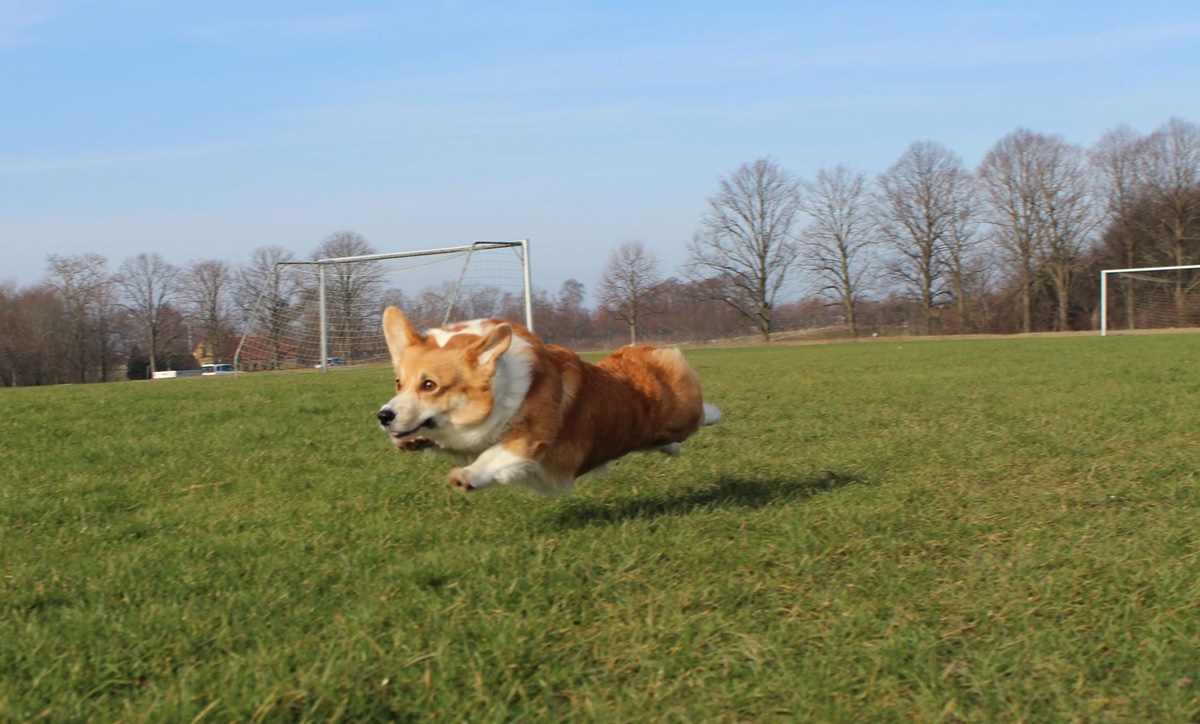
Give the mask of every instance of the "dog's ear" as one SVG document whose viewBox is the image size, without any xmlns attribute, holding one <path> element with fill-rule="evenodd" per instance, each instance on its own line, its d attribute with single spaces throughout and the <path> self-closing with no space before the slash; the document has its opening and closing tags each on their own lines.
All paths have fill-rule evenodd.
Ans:
<svg viewBox="0 0 1200 724">
<path fill-rule="evenodd" d="M 383 330 L 388 347 L 394 362 L 398 362 L 402 356 L 404 351 L 408 346 L 421 343 L 423 339 L 420 334 L 415 331 L 407 319 L 399 309 L 390 305 L 385 311 L 383 317 Z"/>
<path fill-rule="evenodd" d="M 506 323 L 498 325 L 470 348 L 470 354 L 476 358 L 478 366 L 488 366 L 494 363 L 510 346 L 512 339 L 512 327 Z"/>
</svg>

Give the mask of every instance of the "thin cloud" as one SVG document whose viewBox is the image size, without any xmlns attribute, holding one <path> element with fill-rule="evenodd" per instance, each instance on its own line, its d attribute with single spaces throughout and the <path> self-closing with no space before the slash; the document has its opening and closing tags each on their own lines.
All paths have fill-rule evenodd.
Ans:
<svg viewBox="0 0 1200 724">
<path fill-rule="evenodd" d="M 34 158 L 0 158 L 0 176 L 25 173 L 52 172 L 151 165 L 232 153 L 239 153 L 255 149 L 283 147 L 295 143 L 294 139 L 285 139 L 267 143 L 243 142 L 218 142 L 185 146 L 152 148 L 106 153 L 88 153 L 69 156 Z"/>
<path fill-rule="evenodd" d="M 344 15 L 337 16 L 247 19 L 185 26 L 178 32 L 183 36 L 215 44 L 234 44 L 246 41 L 261 42 L 264 38 L 278 41 L 304 43 L 338 41 L 353 37 L 378 25 L 379 18 L 367 15 Z"/>
<path fill-rule="evenodd" d="M 59 12 L 49 3 L 41 4 L 37 7 L 31 7 L 30 3 L 20 2 L 16 0 L 0 0 L 0 50 L 30 45 L 34 42 L 31 31 L 35 28 L 53 21 L 59 16 Z"/>
<path fill-rule="evenodd" d="M 715 92 L 736 94 L 742 89 L 775 85 L 781 88 L 795 87 L 831 71 L 886 71 L 891 74 L 943 69 L 1027 67 L 1038 63 L 1068 63 L 1186 43 L 1200 40 L 1200 22 L 1135 26 L 1120 30 L 1023 38 L 1009 38 L 978 34 L 929 42 L 919 39 L 892 42 L 809 44 L 773 41 L 763 44 L 706 39 L 690 43 L 662 43 L 619 46 L 605 49 L 561 52 L 526 60 L 479 63 L 452 70 L 429 72 L 392 81 L 364 85 L 357 90 L 362 96 L 377 99 L 399 98 L 415 105 L 438 104 L 454 98 L 493 99 L 528 99 L 534 104 L 572 103 L 572 97 L 590 94 L 611 97 L 652 91 L 678 97 Z"/>
<path fill-rule="evenodd" d="M 936 44 L 922 41 L 883 43 L 856 43 L 830 47 L 798 58 L 801 65 L 825 68 L 910 70 L 950 67 L 957 68 L 1023 66 L 1040 63 L 1081 61 L 1117 53 L 1161 48 L 1165 44 L 1190 42 L 1200 39 L 1200 22 L 1174 24 L 1148 25 L 1101 32 L 1045 36 L 1036 38 L 1001 39 L 972 37 L 940 40 Z"/>
</svg>

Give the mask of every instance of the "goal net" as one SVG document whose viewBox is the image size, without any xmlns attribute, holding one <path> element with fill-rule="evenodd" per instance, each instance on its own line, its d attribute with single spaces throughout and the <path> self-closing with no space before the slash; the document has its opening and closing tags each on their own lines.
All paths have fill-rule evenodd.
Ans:
<svg viewBox="0 0 1200 724">
<path fill-rule="evenodd" d="M 1200 327 L 1200 265 L 1105 270 L 1101 272 L 1101 333 L 1138 330 Z"/>
<path fill-rule="evenodd" d="M 521 322 L 532 329 L 532 303 L 527 241 L 477 242 L 465 246 L 277 264 L 243 324 L 243 332 L 234 361 L 239 370 L 313 369 L 379 362 L 390 359 L 381 327 L 382 311 L 391 304 L 400 308 L 417 329 L 440 326 L 451 320 L 496 317 Z"/>
</svg>

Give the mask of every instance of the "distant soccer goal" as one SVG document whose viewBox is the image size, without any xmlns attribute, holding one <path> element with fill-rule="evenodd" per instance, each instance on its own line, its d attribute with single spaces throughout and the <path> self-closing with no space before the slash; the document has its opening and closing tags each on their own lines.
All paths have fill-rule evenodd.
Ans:
<svg viewBox="0 0 1200 724">
<path fill-rule="evenodd" d="M 1171 266 L 1102 270 L 1101 275 L 1101 303 L 1100 320 L 1101 334 L 1105 335 L 1112 331 L 1200 327 L 1200 265 Z"/>
<path fill-rule="evenodd" d="M 400 307 L 418 329 L 440 326 L 453 319 L 496 317 L 522 322 L 532 330 L 532 296 L 528 240 L 483 241 L 461 246 L 277 264 L 245 320 L 234 362 L 239 370 L 329 368 L 384 361 L 389 357 L 381 329 L 382 310 L 391 304 Z"/>
</svg>

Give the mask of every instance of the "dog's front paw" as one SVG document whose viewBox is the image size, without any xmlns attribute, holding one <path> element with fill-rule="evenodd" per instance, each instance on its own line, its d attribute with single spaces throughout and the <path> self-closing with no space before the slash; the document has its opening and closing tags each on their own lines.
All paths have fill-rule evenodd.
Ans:
<svg viewBox="0 0 1200 724">
<path fill-rule="evenodd" d="M 461 492 L 469 492 L 474 489 L 471 480 L 470 475 L 465 468 L 456 468 L 448 474 L 447 481 L 450 486 Z"/>
<path fill-rule="evenodd" d="M 404 452 L 420 451 L 435 446 L 434 442 L 427 438 L 417 437 L 405 440 L 393 439 L 393 443 L 397 450 Z"/>
</svg>

